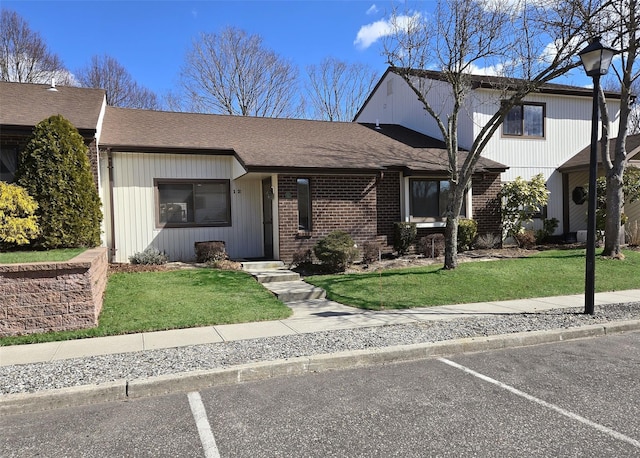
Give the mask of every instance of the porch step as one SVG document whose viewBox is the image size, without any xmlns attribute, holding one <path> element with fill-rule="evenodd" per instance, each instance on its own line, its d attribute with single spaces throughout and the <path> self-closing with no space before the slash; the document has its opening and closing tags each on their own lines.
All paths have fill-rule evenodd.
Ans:
<svg viewBox="0 0 640 458">
<path fill-rule="evenodd" d="M 260 283 L 264 284 L 266 283 L 283 282 L 287 282 L 300 280 L 300 276 L 298 273 L 287 270 L 272 270 L 268 271 L 264 271 L 256 272 L 250 271 L 251 275 Z"/>
<path fill-rule="evenodd" d="M 263 285 L 277 296 L 281 301 L 285 302 L 300 301 L 314 299 L 324 299 L 326 295 L 325 291 L 321 288 L 316 287 L 301 280 L 295 281 L 285 281 L 265 283 Z"/>
<path fill-rule="evenodd" d="M 242 270 L 250 272 L 275 271 L 285 269 L 284 262 L 280 261 L 241 261 Z"/>
</svg>

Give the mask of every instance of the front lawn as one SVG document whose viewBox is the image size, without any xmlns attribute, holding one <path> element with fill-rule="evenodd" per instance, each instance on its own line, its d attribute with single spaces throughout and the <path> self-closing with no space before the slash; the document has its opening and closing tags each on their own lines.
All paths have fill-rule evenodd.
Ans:
<svg viewBox="0 0 640 458">
<path fill-rule="evenodd" d="M 372 310 L 393 309 L 539 297 L 584 293 L 585 271 L 585 250 L 550 250 L 525 258 L 494 261 L 461 263 L 455 270 L 445 271 L 440 264 L 423 267 L 391 270 L 364 274 L 348 274 L 306 277 L 306 281 L 325 290 L 329 299 L 348 305 Z M 596 292 L 606 291 L 640 289 L 640 252 L 625 250 L 625 261 L 605 259 L 598 256 L 596 260 Z"/>
<path fill-rule="evenodd" d="M 0 252 L 0 264 L 30 263 L 35 262 L 62 262 L 67 261 L 77 256 L 86 250 L 86 248 L 67 248 L 65 249 L 58 249 L 42 251 L 22 251 Z"/>
<path fill-rule="evenodd" d="M 290 316 L 291 310 L 276 298 L 249 275 L 243 272 L 208 269 L 189 269 L 172 271 L 125 273 L 110 274 L 98 327 L 85 330 L 58 332 L 15 337 L 0 338 L 0 345 L 5 345 L 53 341 L 151 331 L 280 319 Z"/>
</svg>

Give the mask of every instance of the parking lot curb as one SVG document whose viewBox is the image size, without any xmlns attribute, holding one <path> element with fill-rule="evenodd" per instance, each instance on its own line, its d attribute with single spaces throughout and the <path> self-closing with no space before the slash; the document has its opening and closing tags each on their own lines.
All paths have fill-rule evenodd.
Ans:
<svg viewBox="0 0 640 458">
<path fill-rule="evenodd" d="M 534 331 L 482 337 L 475 337 L 444 341 L 357 350 L 263 362 L 251 363 L 225 368 L 170 374 L 128 381 L 120 380 L 94 385 L 87 385 L 29 393 L 8 394 L 0 396 L 0 414 L 8 415 L 107 402 L 120 401 L 184 392 L 196 391 L 217 386 L 269 379 L 279 377 L 410 361 L 458 354 L 545 344 L 636 331 L 640 330 L 640 320 L 623 321 L 546 331 Z"/>
</svg>

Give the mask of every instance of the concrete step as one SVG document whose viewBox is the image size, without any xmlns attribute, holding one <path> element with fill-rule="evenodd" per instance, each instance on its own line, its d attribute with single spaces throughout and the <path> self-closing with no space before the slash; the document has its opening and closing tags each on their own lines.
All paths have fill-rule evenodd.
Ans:
<svg viewBox="0 0 640 458">
<path fill-rule="evenodd" d="M 301 280 L 295 281 L 273 282 L 262 284 L 268 289 L 274 293 L 280 300 L 284 302 L 299 301 L 313 299 L 324 299 L 326 295 L 325 291 L 321 288 L 316 287 Z"/>
<path fill-rule="evenodd" d="M 287 270 L 276 270 L 278 271 L 251 272 L 251 274 L 258 282 L 263 284 L 268 283 L 280 282 L 295 281 L 300 280 L 300 276 L 298 273 Z"/>
<path fill-rule="evenodd" d="M 249 272 L 258 272 L 285 269 L 284 262 L 275 260 L 273 261 L 245 261 L 241 262 L 242 266 L 242 270 Z"/>
</svg>

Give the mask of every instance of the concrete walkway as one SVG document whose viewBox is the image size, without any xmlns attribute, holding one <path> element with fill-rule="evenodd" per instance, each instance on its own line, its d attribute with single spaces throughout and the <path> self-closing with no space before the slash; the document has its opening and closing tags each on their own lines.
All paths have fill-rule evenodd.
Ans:
<svg viewBox="0 0 640 458">
<path fill-rule="evenodd" d="M 363 327 L 403 324 L 436 320 L 447 320 L 468 316 L 483 316 L 540 312 L 549 309 L 580 307 L 584 306 L 584 295 L 576 295 L 493 302 L 488 302 L 386 311 L 369 311 L 350 307 L 324 299 L 324 291 L 316 298 L 316 288 L 292 277 L 281 268 L 272 267 L 275 276 L 280 275 L 284 281 L 273 281 L 264 269 L 253 269 L 252 274 L 267 287 L 273 290 L 283 301 L 287 296 L 289 290 L 296 293 L 284 301 L 293 311 L 293 316 L 283 320 L 212 326 L 87 339 L 24 345 L 0 347 L 0 366 L 52 361 L 82 357 L 140 351 L 259 338 Z M 640 301 L 640 289 L 596 294 L 596 306 L 608 304 Z"/>
</svg>

